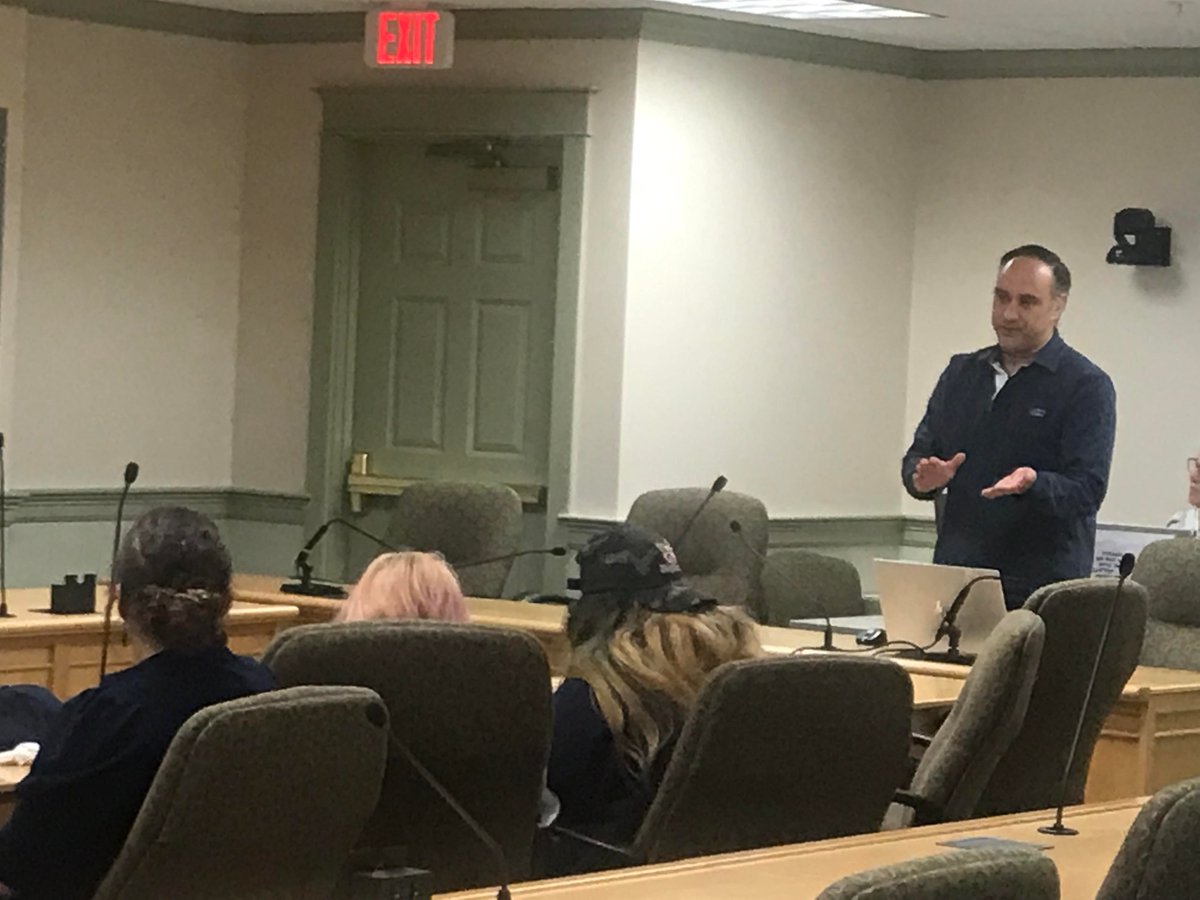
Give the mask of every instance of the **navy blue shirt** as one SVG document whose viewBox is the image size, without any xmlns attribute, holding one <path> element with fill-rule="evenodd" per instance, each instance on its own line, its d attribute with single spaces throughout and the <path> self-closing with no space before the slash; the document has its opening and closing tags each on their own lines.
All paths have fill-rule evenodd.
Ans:
<svg viewBox="0 0 1200 900">
<path fill-rule="evenodd" d="M 163 651 L 126 670 L 106 676 L 96 688 L 84 692 L 67 702 L 52 726 L 30 773 L 17 787 L 18 802 L 9 821 L 0 831 L 0 881 L 16 891 L 20 900 L 84 900 L 91 897 L 121 849 L 172 738 L 189 717 L 206 706 L 273 689 L 274 681 L 269 669 L 254 660 L 234 655 L 226 647 L 215 647 L 189 657 Z"/>
<path fill-rule="evenodd" d="M 628 845 L 632 842 L 650 804 L 673 747 L 669 744 L 660 751 L 648 777 L 635 775 L 616 747 L 612 733 L 597 705 L 593 691 L 586 681 L 569 677 L 560 686 L 553 696 L 553 730 L 547 774 L 547 786 L 560 800 L 561 808 L 557 822 L 564 826 L 617 845 Z"/>
<path fill-rule="evenodd" d="M 953 357 L 939 379 L 902 464 L 902 478 L 908 493 L 919 499 L 932 499 L 937 492 L 921 494 L 911 484 L 916 465 L 923 456 L 949 459 L 961 451 L 967 457 L 949 485 L 933 561 L 944 564 L 995 568 L 1000 570 L 1007 606 L 1014 608 L 1039 586 L 1091 574 L 1097 513 L 1107 489 L 1116 427 L 1115 393 L 1111 380 L 1100 368 L 1066 344 L 1056 332 L 1030 363 L 1012 375 L 993 399 L 999 348 L 995 346 Z M 1020 466 L 1035 469 L 1038 479 L 1025 494 L 988 500 L 980 492 Z"/>
</svg>

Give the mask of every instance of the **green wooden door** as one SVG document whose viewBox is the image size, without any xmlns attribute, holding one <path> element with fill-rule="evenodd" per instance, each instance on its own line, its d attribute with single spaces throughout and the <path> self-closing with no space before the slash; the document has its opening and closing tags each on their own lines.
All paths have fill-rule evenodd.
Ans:
<svg viewBox="0 0 1200 900">
<path fill-rule="evenodd" d="M 370 454 L 372 474 L 389 477 L 496 482 L 539 487 L 547 481 L 559 205 L 553 167 L 530 165 L 485 169 L 462 155 L 433 156 L 423 144 L 375 144 L 364 148 L 360 302 L 356 351 L 353 433 L 355 451 Z M 525 149 L 529 159 L 545 158 L 546 148 Z"/>
</svg>

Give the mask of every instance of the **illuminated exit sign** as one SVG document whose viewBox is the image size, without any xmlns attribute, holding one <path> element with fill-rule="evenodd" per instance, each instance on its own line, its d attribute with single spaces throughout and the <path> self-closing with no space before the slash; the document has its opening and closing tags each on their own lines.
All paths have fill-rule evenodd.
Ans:
<svg viewBox="0 0 1200 900">
<path fill-rule="evenodd" d="M 454 18 L 452 13 L 439 10 L 381 9 L 369 12 L 367 18 L 365 58 L 368 65 L 379 68 L 436 69 L 449 68 L 453 63 Z"/>
</svg>

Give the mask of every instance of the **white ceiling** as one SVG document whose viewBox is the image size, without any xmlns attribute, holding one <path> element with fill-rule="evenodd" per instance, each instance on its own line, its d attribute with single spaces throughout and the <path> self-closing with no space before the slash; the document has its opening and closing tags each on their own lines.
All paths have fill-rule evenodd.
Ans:
<svg viewBox="0 0 1200 900">
<path fill-rule="evenodd" d="M 1062 49 L 1150 47 L 1200 47 L 1200 0 L 870 0 L 879 5 L 891 5 L 934 15 L 938 18 L 828 21 L 795 23 L 766 19 L 751 20 L 780 27 L 928 49 Z M 689 12 L 718 18 L 743 19 L 747 17 L 715 12 L 664 0 L 469 0 L 448 0 L 438 5 L 453 9 L 482 8 L 647 8 Z M 369 0 L 167 0 L 176 3 L 257 13 L 361 11 L 380 3 Z"/>
</svg>

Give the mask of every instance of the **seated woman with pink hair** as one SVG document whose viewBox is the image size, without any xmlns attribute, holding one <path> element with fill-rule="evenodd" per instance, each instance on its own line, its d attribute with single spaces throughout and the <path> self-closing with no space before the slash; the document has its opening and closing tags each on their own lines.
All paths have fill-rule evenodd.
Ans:
<svg viewBox="0 0 1200 900">
<path fill-rule="evenodd" d="M 429 619 L 462 622 L 467 621 L 468 615 L 460 585 L 454 571 L 439 554 L 410 551 L 381 554 L 371 563 L 351 591 L 337 617 L 338 621 L 358 621 L 384 619 Z"/>
</svg>

